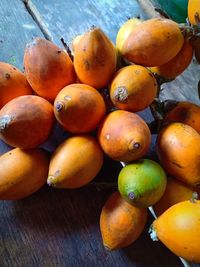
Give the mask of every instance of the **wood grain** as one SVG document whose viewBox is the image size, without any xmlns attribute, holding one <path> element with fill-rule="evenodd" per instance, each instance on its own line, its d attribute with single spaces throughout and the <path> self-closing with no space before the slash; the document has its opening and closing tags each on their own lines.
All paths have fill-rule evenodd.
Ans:
<svg viewBox="0 0 200 267">
<path fill-rule="evenodd" d="M 23 200 L 15 201 L 0 201 L 0 267 L 44 267 L 103 266 L 120 267 L 124 266 L 131 267 L 145 267 L 149 266 L 160 267 L 177 267 L 182 266 L 181 261 L 160 243 L 151 241 L 148 232 L 153 219 L 150 214 L 145 230 L 142 235 L 133 245 L 121 250 L 109 252 L 103 248 L 99 227 L 99 218 L 102 206 L 113 190 L 112 185 L 107 188 L 89 184 L 82 189 L 72 190 L 56 190 L 45 186 L 35 194 Z M 114 40 L 118 27 L 128 16 L 145 15 L 136 1 L 130 1 L 126 0 L 121 2 L 108 0 L 100 1 L 72 1 L 34 0 L 33 2 L 50 34 L 53 40 L 59 44 L 61 36 L 70 41 L 77 34 L 88 28 L 91 24 L 98 23 L 109 35 Z M 0 60 L 10 62 L 23 70 L 23 51 L 26 43 L 34 37 L 43 35 L 40 29 L 26 9 L 21 0 L 10 1 L 0 0 Z M 107 181 L 116 183 L 118 173 L 122 166 L 105 157 L 104 166 L 99 175 L 94 180 L 99 182 Z M 59 136 L 52 134 L 45 145 L 52 151 L 62 139 L 67 137 L 66 133 L 56 125 L 55 132 L 60 132 Z M 146 113 L 141 113 L 147 120 L 151 120 L 151 116 L 146 117 Z M 154 147 L 155 138 L 150 152 L 154 153 Z"/>
<path fill-rule="evenodd" d="M 22 70 L 23 70 L 23 56 L 26 43 L 30 41 L 33 38 L 37 36 L 44 36 L 36 24 L 28 13 L 22 1 L 18 0 L 14 0 L 10 2 L 6 0 L 1 0 L 0 3 L 0 61 L 4 61 L 14 65 Z"/>
</svg>

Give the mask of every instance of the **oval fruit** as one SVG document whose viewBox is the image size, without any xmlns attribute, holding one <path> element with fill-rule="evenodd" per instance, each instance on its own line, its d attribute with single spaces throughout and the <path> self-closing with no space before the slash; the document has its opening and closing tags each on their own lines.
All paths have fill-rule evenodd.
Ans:
<svg viewBox="0 0 200 267">
<path fill-rule="evenodd" d="M 175 78 L 182 73 L 188 67 L 191 62 L 193 55 L 193 48 L 189 41 L 185 40 L 182 48 L 175 57 L 171 59 L 171 60 L 163 65 L 156 67 L 151 67 L 150 70 L 154 73 L 158 74 L 158 75 L 168 79 L 173 79 Z"/>
<path fill-rule="evenodd" d="M 48 137 L 52 129 L 54 121 L 54 117 L 53 106 L 46 100 L 38 96 L 32 95 L 18 97 L 8 102 L 0 111 L 0 137 L 3 141 L 11 146 L 25 149 L 32 148 L 36 147 L 44 142 Z"/>
<path fill-rule="evenodd" d="M 49 159 L 46 152 L 41 149 L 30 149 L 24 150 L 17 148 L 15 148 L 2 155 L 0 158 L 0 200 L 14 200 L 24 198 L 32 194 L 41 188 L 46 182 L 48 171 L 49 163 Z"/>
<path fill-rule="evenodd" d="M 161 166 L 156 162 L 152 160 L 146 159 L 141 159 L 123 167 L 119 174 L 118 179 L 118 188 L 121 195 L 130 203 L 140 207 L 148 207 L 154 204 L 161 198 L 164 193 L 166 186 L 167 181 L 165 172 Z"/>
<path fill-rule="evenodd" d="M 26 77 L 20 70 L 13 66 L 9 64 L 4 62 L 0 62 L 0 108 L 2 108 L 6 103 L 15 98 L 19 96 L 25 95 L 29 95 L 33 94 L 33 91 L 26 79 Z"/>
<path fill-rule="evenodd" d="M 169 177 L 168 177 L 167 181 L 167 185 L 164 193 L 160 200 L 153 206 L 153 208 L 157 216 L 161 215 L 162 213 L 170 207 L 177 203 L 185 200 L 189 200 L 193 198 L 195 196 L 196 192 L 195 188 L 190 187 L 177 179 Z"/>
<path fill-rule="evenodd" d="M 103 241 L 105 248 L 111 250 L 118 249 L 126 247 L 137 240 L 143 231 L 147 221 L 147 209 L 135 207 L 124 200 L 118 192 L 114 192 L 109 198 L 106 202 L 102 209 L 100 217 L 100 229 Z"/>
<path fill-rule="evenodd" d="M 122 48 L 122 56 L 126 59 L 133 63 L 145 66 L 159 66 L 164 64 L 170 60 L 175 57 L 182 47 L 184 42 L 184 38 L 180 29 L 177 23 L 173 21 L 168 19 L 158 18 L 154 18 L 145 21 L 138 25 L 132 32 L 128 37 L 124 44 Z"/>
<path fill-rule="evenodd" d="M 117 34 L 116 41 L 116 46 L 117 50 L 121 53 L 123 45 L 126 40 L 130 34 L 137 26 L 138 25 L 142 22 L 142 20 L 137 18 L 130 18 L 132 19 L 128 19 L 120 28 Z"/>
<path fill-rule="evenodd" d="M 190 22 L 192 25 L 196 25 L 197 23 L 195 17 L 196 13 L 197 14 L 199 15 L 199 19 L 200 17 L 200 0 L 189 0 L 188 3 L 188 18 Z"/>
<path fill-rule="evenodd" d="M 197 105 L 193 103 L 185 101 L 180 101 L 182 102 L 178 102 L 176 106 L 166 113 L 164 117 L 165 122 L 169 123 L 170 122 L 179 122 L 184 123 L 192 127 L 193 128 L 200 134 L 200 106 Z"/>
<path fill-rule="evenodd" d="M 27 44 L 25 51 L 24 58 L 24 62 L 25 74 L 28 81 L 32 87 L 36 94 L 52 102 L 53 102 L 55 98 L 58 93 L 63 87 L 76 81 L 76 77 L 73 64 L 68 54 L 62 49 L 57 46 L 51 42 L 45 39 L 37 37 L 31 43 Z"/>
<path fill-rule="evenodd" d="M 101 124 L 99 128 L 98 135 L 99 142 L 102 148 L 107 155 L 114 160 L 128 162 L 135 160 L 141 157 L 146 154 L 150 146 L 151 140 L 151 134 L 149 129 L 145 121 L 138 115 L 127 111 L 121 110 L 116 110 L 107 115 Z"/>
<path fill-rule="evenodd" d="M 134 112 L 140 111 L 148 107 L 153 101 L 157 94 L 157 82 L 154 76 L 145 67 L 137 65 L 131 65 L 122 68 L 116 73 L 111 83 L 110 90 L 110 97 L 113 103 L 117 108 Z"/>
<path fill-rule="evenodd" d="M 82 83 L 87 84 L 97 89 L 99 89 L 107 86 L 113 75 L 115 73 L 117 61 L 116 50 L 113 44 L 101 29 L 95 27 L 83 34 L 78 43 L 74 47 L 74 65 L 76 73 L 78 78 Z"/>
<path fill-rule="evenodd" d="M 200 170 L 199 166 L 200 150 L 199 151 L 200 143 L 200 135 L 193 128 L 188 125 L 181 123 L 172 123 L 162 129 L 158 136 L 156 147 L 158 156 L 160 161 L 162 165 L 167 171 L 170 174 L 174 177 L 192 186 L 200 186 Z"/>
<path fill-rule="evenodd" d="M 106 112 L 106 106 L 103 98 L 97 90 L 90 86 L 83 84 L 72 84 L 63 88 L 59 93 L 56 98 L 54 102 L 54 111 L 57 121 L 62 125 L 64 129 L 72 133 L 86 133 L 96 129 L 96 128 L 104 116 Z"/>
<path fill-rule="evenodd" d="M 97 175 L 101 168 L 103 164 L 103 153 L 96 139 L 91 136 L 85 135 L 81 135 L 79 136 L 74 136 L 67 139 L 57 147 L 52 156 L 50 161 L 49 172 L 47 181 L 48 185 L 58 188 L 76 188 L 81 187 L 85 185 L 91 181 Z"/>
<path fill-rule="evenodd" d="M 200 200 L 192 202 L 190 201 L 183 201 L 174 205 L 168 209 L 160 216 L 153 222 L 151 236 L 154 241 L 157 238 L 169 249 L 178 256 L 192 262 L 200 263 L 200 240 L 199 236 L 200 230 Z"/>
</svg>

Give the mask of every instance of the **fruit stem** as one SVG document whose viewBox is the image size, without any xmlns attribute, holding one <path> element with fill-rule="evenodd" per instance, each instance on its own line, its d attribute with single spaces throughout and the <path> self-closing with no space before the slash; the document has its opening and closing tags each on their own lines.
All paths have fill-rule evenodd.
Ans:
<svg viewBox="0 0 200 267">
<path fill-rule="evenodd" d="M 66 42 L 65 42 L 63 37 L 60 39 L 67 53 L 73 62 L 74 58 L 70 49 Z"/>
</svg>

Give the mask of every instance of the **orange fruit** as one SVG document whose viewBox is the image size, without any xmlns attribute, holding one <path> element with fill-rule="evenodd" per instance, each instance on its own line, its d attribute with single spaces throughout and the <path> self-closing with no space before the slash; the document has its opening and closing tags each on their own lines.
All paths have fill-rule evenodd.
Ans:
<svg viewBox="0 0 200 267">
<path fill-rule="evenodd" d="M 199 166 L 200 152 L 199 148 L 200 146 L 200 135 L 190 126 L 186 124 L 173 122 L 161 130 L 158 136 L 156 147 L 158 156 L 160 161 L 162 165 L 170 175 L 192 186 L 200 186 L 200 170 Z"/>
<path fill-rule="evenodd" d="M 167 181 L 167 185 L 164 193 L 160 200 L 153 206 L 153 208 L 157 216 L 161 215 L 162 213 L 170 207 L 179 202 L 192 199 L 195 194 L 196 191 L 198 191 L 194 188 L 190 187 L 182 182 L 175 178 L 168 177 Z"/>
<path fill-rule="evenodd" d="M 13 66 L 9 64 L 4 62 L 0 62 L 0 108 L 1 108 L 7 103 L 11 100 L 19 96 L 33 94 L 33 91 L 26 79 L 26 77 L 20 70 Z"/>
<path fill-rule="evenodd" d="M 94 137 L 87 135 L 77 135 L 71 137 L 67 139 L 59 145 L 53 153 L 50 161 L 49 172 L 47 181 L 48 185 L 58 188 L 76 188 L 81 187 L 85 185 L 91 181 L 99 172 L 103 164 L 103 153 L 97 141 Z"/>
<path fill-rule="evenodd" d="M 56 98 L 54 102 L 54 111 L 57 121 L 62 125 L 64 129 L 72 133 L 86 133 L 96 129 L 96 128 L 104 116 L 106 112 L 106 108 L 104 100 L 100 93 L 95 89 L 89 85 L 81 84 L 72 84 L 63 88 L 59 93 Z"/>
<path fill-rule="evenodd" d="M 188 16 L 189 20 L 192 25 L 196 25 L 197 24 L 195 18 L 195 14 L 198 14 L 200 19 L 200 0 L 189 0 L 188 3 Z"/>
<path fill-rule="evenodd" d="M 165 122 L 169 123 L 170 122 L 179 122 L 184 123 L 192 127 L 193 128 L 200 134 L 200 106 L 196 104 L 190 102 L 184 101 L 180 101 L 182 102 L 178 102 L 176 106 L 165 114 L 164 118 Z"/>
<path fill-rule="evenodd" d="M 157 94 L 157 81 L 151 73 L 147 68 L 137 65 L 131 65 L 122 68 L 116 73 L 111 83 L 110 90 L 110 97 L 113 103 L 117 108 L 134 112 L 140 111 L 148 107 L 153 101 Z"/>
<path fill-rule="evenodd" d="M 168 79 L 173 79 L 177 77 L 179 75 L 188 67 L 191 62 L 193 55 L 193 48 L 191 44 L 190 44 L 188 40 L 185 40 L 183 46 L 176 56 L 166 63 L 160 66 L 156 67 L 151 67 L 150 70 L 154 73 L 158 74 L 158 75 Z"/>
<path fill-rule="evenodd" d="M 151 134 L 149 129 L 145 121 L 138 115 L 134 113 L 122 110 L 117 110 L 108 114 L 103 121 L 100 126 L 98 132 L 98 139 L 101 146 L 104 152 L 111 158 L 118 161 L 130 162 L 139 158 L 146 154 L 150 146 L 151 140 Z"/>
<path fill-rule="evenodd" d="M 171 20 L 162 18 L 153 18 L 145 21 L 138 25 L 131 33 L 128 37 L 124 44 L 122 48 L 122 56 L 126 59 L 133 63 L 145 66 L 159 66 L 164 64 L 170 60 L 175 57 L 182 47 L 184 42 L 184 38 L 182 33 L 177 23 Z"/>
<path fill-rule="evenodd" d="M 100 229 L 103 241 L 105 248 L 110 250 L 119 249 L 127 246 L 136 241 L 139 237 L 143 231 L 147 220 L 147 209 L 143 208 L 139 208 L 134 206 L 130 204 L 122 198 L 119 192 L 114 192 L 109 198 L 106 202 L 102 209 L 100 217 Z"/>
<path fill-rule="evenodd" d="M 28 81 L 37 95 L 41 96 L 49 101 L 53 102 L 55 98 L 58 93 L 63 87 L 76 81 L 76 77 L 74 69 L 73 63 L 68 54 L 62 49 L 53 43 L 43 38 L 38 37 L 28 44 L 27 44 L 24 55 L 24 62 L 25 74 Z"/>
<path fill-rule="evenodd" d="M 151 236 L 154 241 L 156 238 L 162 242 L 169 249 L 178 256 L 192 262 L 200 263 L 200 203 L 200 199 L 195 201 L 183 201 L 178 203 L 174 205 L 168 209 L 152 223 Z"/>
</svg>

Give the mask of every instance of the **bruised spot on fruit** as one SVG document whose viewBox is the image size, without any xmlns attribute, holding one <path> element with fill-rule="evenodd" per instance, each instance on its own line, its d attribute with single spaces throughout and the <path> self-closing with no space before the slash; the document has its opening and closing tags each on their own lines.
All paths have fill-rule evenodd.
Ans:
<svg viewBox="0 0 200 267">
<path fill-rule="evenodd" d="M 124 86 L 120 86 L 118 87 L 117 87 L 114 93 L 114 97 L 115 101 L 126 103 L 127 101 L 128 95 L 128 91 L 126 87 Z"/>
<path fill-rule="evenodd" d="M 9 73 L 6 73 L 5 75 L 6 79 L 10 79 L 10 77 L 11 77 Z"/>
<path fill-rule="evenodd" d="M 54 174 L 55 178 L 56 177 L 60 175 L 60 170 L 56 170 Z"/>
<path fill-rule="evenodd" d="M 84 65 L 86 70 L 90 70 L 90 64 L 88 60 L 84 60 Z"/>
<path fill-rule="evenodd" d="M 183 168 L 181 165 L 174 161 L 172 161 L 172 164 L 178 167 L 179 168 Z"/>
<path fill-rule="evenodd" d="M 61 52 L 61 50 L 58 50 L 57 53 L 60 54 Z"/>
<path fill-rule="evenodd" d="M 59 101 L 58 103 L 57 101 L 55 106 L 58 113 L 59 112 L 62 110 L 63 110 L 64 106 L 64 104 L 63 103 Z"/>
<path fill-rule="evenodd" d="M 10 122 L 11 122 L 11 116 L 7 115 L 4 115 L 4 116 L 0 118 L 0 132 L 4 132 L 4 130 L 8 127 Z"/>
<path fill-rule="evenodd" d="M 134 70 L 135 74 L 139 75 L 141 72 L 140 70 L 135 70 L 135 72 Z"/>
<path fill-rule="evenodd" d="M 65 95 L 64 98 L 64 100 L 68 100 L 67 101 L 71 100 L 71 96 L 67 95 Z"/>
<path fill-rule="evenodd" d="M 185 108 L 181 108 L 179 111 L 179 115 L 181 120 L 185 120 L 189 118 L 189 113 L 187 109 Z"/>
</svg>

